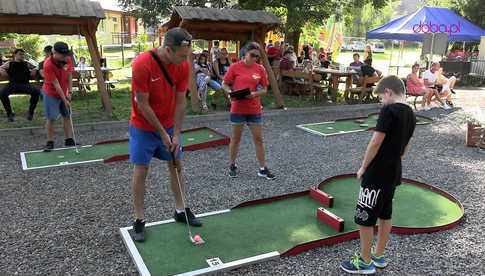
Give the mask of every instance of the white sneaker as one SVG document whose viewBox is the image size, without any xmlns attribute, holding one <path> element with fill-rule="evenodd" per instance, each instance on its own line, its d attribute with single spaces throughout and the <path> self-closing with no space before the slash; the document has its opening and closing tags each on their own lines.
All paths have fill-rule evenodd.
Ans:
<svg viewBox="0 0 485 276">
<path fill-rule="evenodd" d="M 451 109 L 451 107 L 445 103 L 444 104 L 442 107 L 443 109 L 447 110 Z"/>
<path fill-rule="evenodd" d="M 429 111 L 431 109 L 431 105 L 425 105 L 424 108 L 425 111 Z"/>
</svg>

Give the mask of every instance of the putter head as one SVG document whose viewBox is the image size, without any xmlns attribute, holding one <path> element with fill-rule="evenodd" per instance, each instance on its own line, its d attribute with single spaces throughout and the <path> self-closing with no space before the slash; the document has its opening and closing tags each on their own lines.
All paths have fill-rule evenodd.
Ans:
<svg viewBox="0 0 485 276">
<path fill-rule="evenodd" d="M 189 234 L 189 239 L 190 241 L 193 245 L 197 245 L 205 243 L 205 242 L 199 235 L 200 240 L 199 238 L 199 241 L 195 241 L 193 237 L 190 235 Z"/>
</svg>

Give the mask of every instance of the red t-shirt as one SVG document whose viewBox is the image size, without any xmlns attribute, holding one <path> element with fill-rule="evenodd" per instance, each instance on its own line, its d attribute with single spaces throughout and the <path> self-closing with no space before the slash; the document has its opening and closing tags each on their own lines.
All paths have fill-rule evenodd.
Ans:
<svg viewBox="0 0 485 276">
<path fill-rule="evenodd" d="M 175 108 L 175 97 L 174 88 L 170 86 L 158 64 L 148 51 L 146 51 L 138 56 L 133 63 L 132 68 L 132 111 L 130 119 L 130 124 L 140 129 L 148 131 L 156 131 L 154 127 L 146 120 L 141 112 L 137 107 L 137 103 L 135 97 L 135 91 L 149 94 L 149 104 L 160 122 L 165 129 L 172 127 L 174 123 L 173 121 Z M 167 65 L 162 60 L 162 64 L 167 72 L 175 87 L 176 92 L 183 93 L 187 90 L 190 70 L 189 64 L 187 61 L 178 65 L 174 64 Z M 156 53 L 156 49 L 154 48 L 151 50 Z"/>
<path fill-rule="evenodd" d="M 233 83 L 233 91 L 242 89 L 249 88 L 251 92 L 255 92 L 258 84 L 262 85 L 264 87 L 268 85 L 268 81 L 264 67 L 256 63 L 250 66 L 249 66 L 243 61 L 232 64 L 224 77 L 224 82 L 229 84 Z M 230 112 L 236 114 L 260 114 L 262 110 L 259 96 L 252 99 L 245 99 L 247 98 L 232 101 Z"/>
<path fill-rule="evenodd" d="M 269 56 L 274 56 L 272 60 L 278 60 L 282 57 L 282 53 L 280 49 L 280 48 L 272 46 L 268 49 L 267 54 Z M 275 56 L 273 55 L 277 55 Z"/>
<path fill-rule="evenodd" d="M 60 97 L 54 86 L 52 82 L 55 79 L 57 79 L 64 94 L 67 95 L 68 93 L 68 73 L 75 71 L 70 57 L 66 57 L 66 63 L 59 68 L 56 64 L 60 61 L 56 61 L 53 57 L 48 57 L 44 62 L 43 68 L 44 76 L 44 83 L 42 88 L 45 92 L 48 95 L 55 98 L 60 98 Z"/>
</svg>

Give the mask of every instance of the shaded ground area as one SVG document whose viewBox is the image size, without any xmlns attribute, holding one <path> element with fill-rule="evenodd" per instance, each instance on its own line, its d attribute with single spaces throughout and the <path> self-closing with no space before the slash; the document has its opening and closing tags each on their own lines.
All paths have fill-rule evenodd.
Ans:
<svg viewBox="0 0 485 276">
<path fill-rule="evenodd" d="M 45 141 L 44 133 L 36 134 L 0 135 L 2 150 L 0 154 L 0 207 L 3 226 L 0 236 L 2 247 L 0 254 L 0 275 L 43 275 L 128 275 L 137 273 L 119 235 L 119 227 L 129 226 L 133 219 L 130 182 L 133 167 L 127 161 L 25 172 L 21 170 L 19 152 L 38 149 Z M 241 170 L 239 179 L 230 179 L 227 175 L 229 154 L 227 146 L 184 153 L 184 172 L 187 184 L 188 201 L 196 213 L 226 209 L 245 201 L 305 190 L 331 176 L 356 172 L 360 164 L 367 144 L 372 135 L 371 131 L 327 137 L 313 135 L 296 128 L 297 124 L 326 121 L 347 117 L 363 116 L 378 111 L 377 105 L 329 106 L 313 109 L 265 112 L 264 127 L 268 166 L 277 176 L 277 180 L 271 181 L 257 177 L 257 163 L 251 138 L 246 128 L 237 162 Z M 460 107 L 448 112 L 438 109 L 420 113 L 436 120 L 432 124 L 417 127 L 408 156 L 404 164 L 404 177 L 420 180 L 443 189 L 456 196 L 464 204 L 465 216 L 462 224 L 451 230 L 433 233 L 405 236 L 392 234 L 387 253 L 390 264 L 382 274 L 444 275 L 470 275 L 484 273 L 480 260 L 485 259 L 483 227 L 485 203 L 482 196 L 485 192 L 485 154 L 465 146 L 464 122 L 459 121 L 464 110 L 474 106 L 485 98 L 483 90 L 459 90 L 455 102 Z M 358 241 L 354 240 L 333 246 L 315 249 L 305 253 L 271 262 L 243 267 L 227 275 L 304 275 L 341 274 L 338 265 L 341 260 L 349 258 L 358 248 Z M 175 207 L 166 181 L 168 174 L 165 164 L 154 160 L 147 181 L 145 215 L 148 221 L 157 221 L 170 218 Z M 80 128 L 79 138 L 84 145 L 104 140 L 128 138 L 127 126 L 100 129 Z M 207 126 L 228 135 L 230 128 L 228 114 L 187 118 L 184 128 Z M 62 137 L 57 134 L 56 143 L 60 145 Z"/>
</svg>

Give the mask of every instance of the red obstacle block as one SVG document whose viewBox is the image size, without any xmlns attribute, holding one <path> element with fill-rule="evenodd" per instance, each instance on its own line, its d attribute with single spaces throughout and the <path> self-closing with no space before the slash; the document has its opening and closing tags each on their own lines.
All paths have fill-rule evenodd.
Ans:
<svg viewBox="0 0 485 276">
<path fill-rule="evenodd" d="M 310 191 L 310 196 L 321 203 L 330 208 L 332 208 L 334 199 L 333 196 L 329 195 L 322 191 L 317 188 L 311 188 Z"/>
<path fill-rule="evenodd" d="M 335 229 L 340 232 L 342 232 L 344 228 L 344 219 L 343 219 L 339 217 L 327 210 L 321 207 L 317 209 L 317 218 L 321 220 L 323 222 L 327 224 L 331 227 Z"/>
</svg>

